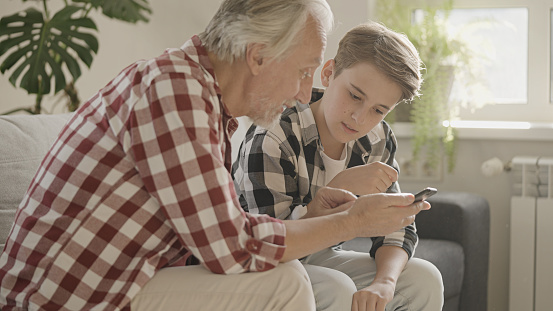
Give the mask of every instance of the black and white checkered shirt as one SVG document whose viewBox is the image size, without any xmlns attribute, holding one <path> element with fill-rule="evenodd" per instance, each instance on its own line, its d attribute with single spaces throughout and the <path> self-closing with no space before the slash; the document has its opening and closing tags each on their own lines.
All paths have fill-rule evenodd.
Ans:
<svg viewBox="0 0 553 311">
<path fill-rule="evenodd" d="M 325 186 L 325 168 L 321 155 L 323 151 L 312 110 L 308 104 L 302 104 L 298 102 L 295 107 L 285 110 L 281 116 L 280 125 L 269 130 L 253 125 L 248 130 L 232 169 L 236 190 L 243 208 L 251 213 L 262 213 L 281 219 L 295 219 L 293 211 L 299 206 L 306 206 L 321 187 Z M 347 144 L 347 168 L 379 161 L 387 164 L 399 171 L 395 156 L 397 141 L 389 125 L 384 120 L 366 135 Z M 372 256 L 381 245 L 393 245 L 401 247 L 412 257 L 418 240 L 414 224 L 384 237 L 374 237 L 371 252 Z M 315 102 L 322 97 L 324 90 L 313 88 L 311 102 Z M 394 182 L 387 192 L 400 192 L 399 185 Z"/>
</svg>

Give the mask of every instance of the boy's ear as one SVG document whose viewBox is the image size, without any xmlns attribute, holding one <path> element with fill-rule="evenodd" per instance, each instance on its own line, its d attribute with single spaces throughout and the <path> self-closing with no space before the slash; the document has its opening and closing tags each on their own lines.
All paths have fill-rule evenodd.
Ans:
<svg viewBox="0 0 553 311">
<path fill-rule="evenodd" d="M 323 66 L 323 67 L 321 71 L 321 82 L 324 87 L 328 87 L 330 79 L 333 78 L 334 73 L 335 69 L 335 63 L 333 59 L 329 59 Z"/>
<path fill-rule="evenodd" d="M 262 70 L 263 66 L 266 62 L 263 57 L 261 52 L 265 46 L 264 44 L 256 43 L 251 43 L 247 45 L 246 54 L 246 62 L 251 72 L 254 76 L 258 75 Z"/>
</svg>

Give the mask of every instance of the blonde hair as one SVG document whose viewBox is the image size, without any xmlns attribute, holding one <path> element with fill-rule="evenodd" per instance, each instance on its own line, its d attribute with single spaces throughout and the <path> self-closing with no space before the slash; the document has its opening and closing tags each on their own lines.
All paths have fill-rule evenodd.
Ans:
<svg viewBox="0 0 553 311">
<path fill-rule="evenodd" d="M 262 53 L 264 57 L 278 59 L 284 57 L 295 45 L 302 41 L 298 36 L 304 28 L 309 16 L 313 17 L 321 31 L 327 34 L 333 27 L 333 14 L 326 0 L 225 0 L 203 33 L 199 37 L 208 50 L 216 54 L 219 59 L 231 62 L 237 59 L 244 59 L 247 45 L 251 43 L 265 43 L 266 47 Z"/>
<path fill-rule="evenodd" d="M 369 63 L 374 65 L 383 73 L 400 86 L 402 90 L 402 96 L 400 101 L 410 101 L 421 94 L 419 93 L 422 82 L 421 68 L 422 63 L 417 50 L 409 40 L 406 35 L 398 33 L 377 22 L 368 22 L 353 28 L 341 39 L 335 59 L 335 71 L 334 75 L 338 76 L 342 71 L 351 67 L 358 63 L 363 62 Z"/>
</svg>

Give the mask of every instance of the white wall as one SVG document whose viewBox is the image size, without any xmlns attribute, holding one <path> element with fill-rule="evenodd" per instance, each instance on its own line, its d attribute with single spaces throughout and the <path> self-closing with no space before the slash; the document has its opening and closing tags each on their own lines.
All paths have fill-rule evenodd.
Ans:
<svg viewBox="0 0 553 311">
<path fill-rule="evenodd" d="M 152 57 L 162 53 L 165 48 L 179 46 L 192 35 L 202 31 L 221 1 L 215 0 L 205 1 L 150 1 L 154 12 L 149 24 L 130 25 L 98 16 L 94 16 L 99 28 L 100 49 L 90 70 L 83 69 L 83 74 L 77 84 L 83 102 L 102 87 L 121 70 L 135 60 Z M 479 193 L 488 199 L 491 209 L 491 232 L 489 290 L 488 310 L 503 311 L 508 309 L 508 288 L 509 222 L 510 174 L 504 174 L 489 178 L 483 177 L 480 172 L 481 163 L 494 156 L 506 161 L 517 155 L 542 155 L 553 156 L 553 143 L 549 142 L 513 140 L 460 139 L 457 167 L 453 174 L 446 174 L 441 181 L 431 183 L 442 191 L 465 191 Z M 369 18 L 369 6 L 367 0 L 328 0 L 336 16 L 337 30 L 329 36 L 326 59 L 334 56 L 339 39 L 348 29 Z M 2 97 L 0 104 L 0 112 L 24 105 L 32 105 L 35 98 L 9 84 L 7 75 L 0 78 L 0 93 Z M 1 1 L 0 6 L 2 16 L 15 12 L 33 3 L 18 1 Z M 402 190 L 407 191 L 415 191 L 429 184 L 418 182 L 402 182 Z M 400 138 L 400 151 L 409 154 L 409 140 Z"/>
<path fill-rule="evenodd" d="M 166 48 L 179 47 L 189 38 L 203 30 L 206 24 L 219 6 L 220 1 L 216 0 L 206 1 L 149 1 L 153 10 L 150 22 L 146 24 L 141 22 L 135 25 L 111 19 L 97 13 L 91 14 L 98 28 L 99 50 L 89 70 L 86 66 L 80 67 L 83 73 L 76 84 L 81 100 L 85 101 L 106 84 L 128 65 L 137 60 L 154 57 L 162 53 Z M 8 74 L 0 77 L 0 93 L 3 99 L 0 103 L 0 113 L 23 106 L 34 105 L 35 96 L 29 96 L 23 89 L 15 89 L 8 81 Z M 15 13 L 29 6 L 35 6 L 42 11 L 42 2 L 13 0 L 13 1 L 0 1 L 0 8 L 1 16 Z M 47 1 L 50 11 L 54 12 L 62 1 Z M 57 98 L 45 98 L 45 106 L 48 110 Z M 58 105 L 55 111 L 60 112 L 62 107 Z"/>
</svg>

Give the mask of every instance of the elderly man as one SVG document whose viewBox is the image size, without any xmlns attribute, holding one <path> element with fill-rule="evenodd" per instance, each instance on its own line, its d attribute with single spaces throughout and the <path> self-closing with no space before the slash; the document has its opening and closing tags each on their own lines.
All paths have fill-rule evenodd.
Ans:
<svg viewBox="0 0 553 311">
<path fill-rule="evenodd" d="M 41 164 L 20 207 L 0 261 L 0 305 L 3 310 L 212 310 L 223 307 L 229 310 L 314 310 L 314 301 L 307 275 L 296 259 L 342 241 L 359 236 L 385 235 L 411 223 L 420 210 L 430 208 L 428 203 L 413 203 L 413 195 L 376 195 L 357 198 L 347 191 L 328 188 L 321 190 L 308 206 L 316 217 L 290 222 L 243 212 L 237 199 L 230 173 L 231 160 L 230 137 L 237 126 L 235 117 L 248 115 L 258 124 L 270 127 L 285 107 L 297 101 L 309 101 L 313 71 L 321 64 L 328 31 L 332 24 L 332 14 L 325 0 L 225 0 L 203 34 L 190 38 L 180 49 L 169 49 L 159 57 L 130 65 L 79 109 L 64 128 Z"/>
</svg>

